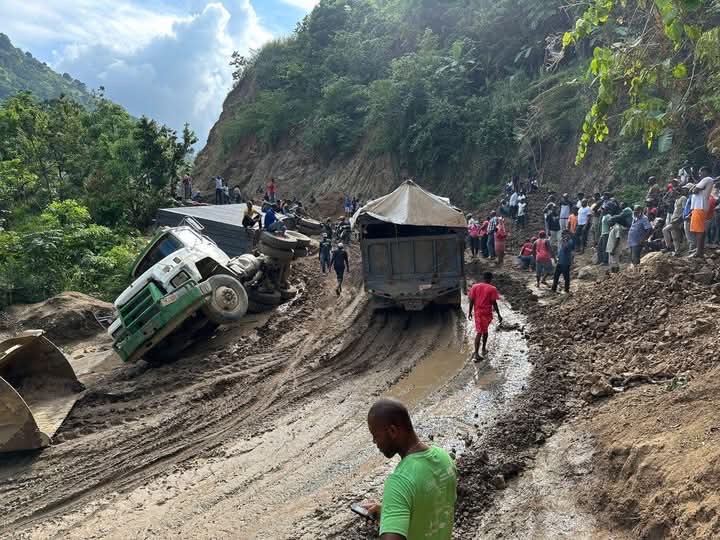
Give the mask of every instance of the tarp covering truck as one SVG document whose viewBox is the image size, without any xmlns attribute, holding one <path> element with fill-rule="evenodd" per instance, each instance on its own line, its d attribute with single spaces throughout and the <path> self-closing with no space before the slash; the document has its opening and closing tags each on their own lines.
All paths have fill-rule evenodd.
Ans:
<svg viewBox="0 0 720 540">
<path fill-rule="evenodd" d="M 430 193 L 408 179 L 392 193 L 368 203 L 356 211 L 352 221 L 353 229 L 359 232 L 365 289 L 371 294 L 375 308 L 398 306 L 410 311 L 420 310 L 430 304 L 447 304 L 460 307 L 461 293 L 465 290 L 464 247 L 467 223 L 461 211 L 451 206 L 449 200 Z"/>
</svg>

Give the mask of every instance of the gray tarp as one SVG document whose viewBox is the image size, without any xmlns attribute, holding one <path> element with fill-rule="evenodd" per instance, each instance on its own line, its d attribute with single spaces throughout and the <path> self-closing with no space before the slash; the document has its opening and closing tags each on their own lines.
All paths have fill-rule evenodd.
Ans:
<svg viewBox="0 0 720 540">
<path fill-rule="evenodd" d="M 423 189 L 412 181 L 408 179 L 394 191 L 387 195 L 371 201 L 356 211 L 352 219 L 353 228 L 356 223 L 363 224 L 374 219 L 399 225 L 452 227 L 453 228 L 463 228 L 467 226 L 467 222 L 461 211 L 454 208 L 450 205 L 449 199 L 437 196 Z"/>
</svg>

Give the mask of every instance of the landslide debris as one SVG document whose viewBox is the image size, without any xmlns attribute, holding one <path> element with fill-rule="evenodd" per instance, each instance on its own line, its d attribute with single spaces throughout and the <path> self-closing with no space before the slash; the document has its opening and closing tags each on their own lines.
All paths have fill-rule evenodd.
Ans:
<svg viewBox="0 0 720 540">
<path fill-rule="evenodd" d="M 90 337 L 104 331 L 103 320 L 114 318 L 115 310 L 113 304 L 102 301 L 82 293 L 74 292 L 65 292 L 39 303 L 24 305 L 13 305 L 0 315 L 0 332 L 9 334 L 31 329 L 41 329 L 45 331 L 48 338 L 57 343 L 65 343 Z"/>
</svg>

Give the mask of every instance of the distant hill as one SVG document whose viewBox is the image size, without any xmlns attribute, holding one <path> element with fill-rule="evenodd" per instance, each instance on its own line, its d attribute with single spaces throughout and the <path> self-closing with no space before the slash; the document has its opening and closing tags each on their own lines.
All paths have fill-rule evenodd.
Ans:
<svg viewBox="0 0 720 540">
<path fill-rule="evenodd" d="M 58 97 L 62 94 L 69 96 L 82 103 L 88 103 L 92 96 L 84 84 L 66 73 L 59 75 L 44 63 L 34 58 L 31 54 L 13 46 L 9 38 L 4 34 L 0 32 L 0 101 L 20 91 L 29 91 L 42 100 L 50 99 Z"/>
</svg>

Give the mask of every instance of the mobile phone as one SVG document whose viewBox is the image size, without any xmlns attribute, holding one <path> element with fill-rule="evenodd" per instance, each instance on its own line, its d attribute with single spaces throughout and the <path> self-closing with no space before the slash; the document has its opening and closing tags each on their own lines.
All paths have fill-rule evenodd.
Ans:
<svg viewBox="0 0 720 540">
<path fill-rule="evenodd" d="M 365 518 L 373 520 L 375 519 L 375 516 L 369 512 L 366 508 L 357 503 L 352 503 L 349 508 L 355 513 Z"/>
</svg>

